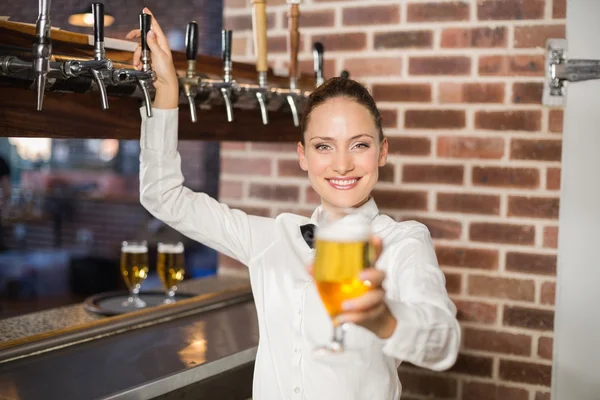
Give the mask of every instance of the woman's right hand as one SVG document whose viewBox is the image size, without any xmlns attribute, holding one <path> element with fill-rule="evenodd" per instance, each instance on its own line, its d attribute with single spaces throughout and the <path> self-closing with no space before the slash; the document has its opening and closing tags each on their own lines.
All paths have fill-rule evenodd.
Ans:
<svg viewBox="0 0 600 400">
<path fill-rule="evenodd" d="M 152 15 L 151 29 L 147 35 L 147 41 L 151 54 L 151 61 L 152 69 L 156 75 L 156 79 L 153 83 L 156 90 L 156 95 L 154 100 L 153 107 L 159 109 L 170 109 L 178 107 L 179 86 L 177 74 L 173 63 L 171 51 L 167 40 L 160 26 L 148 8 L 144 8 L 143 12 Z M 139 45 L 133 54 L 133 64 L 136 69 L 141 70 L 142 66 L 141 59 L 141 45 Z M 142 37 L 140 29 L 135 29 L 127 34 L 126 38 L 131 40 Z"/>
</svg>

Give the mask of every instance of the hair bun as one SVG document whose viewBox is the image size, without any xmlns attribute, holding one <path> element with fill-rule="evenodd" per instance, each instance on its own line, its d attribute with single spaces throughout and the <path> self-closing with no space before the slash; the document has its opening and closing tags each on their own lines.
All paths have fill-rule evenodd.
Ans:
<svg viewBox="0 0 600 400">
<path fill-rule="evenodd" d="M 349 73 L 347 70 L 343 70 L 340 75 L 341 78 L 345 79 L 349 79 L 350 74 Z"/>
</svg>

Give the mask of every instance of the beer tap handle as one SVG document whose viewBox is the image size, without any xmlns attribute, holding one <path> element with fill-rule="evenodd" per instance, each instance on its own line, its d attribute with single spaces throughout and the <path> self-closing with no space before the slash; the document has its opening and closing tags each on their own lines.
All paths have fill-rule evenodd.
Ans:
<svg viewBox="0 0 600 400">
<path fill-rule="evenodd" d="M 151 26 L 151 22 L 152 18 L 150 14 L 142 13 L 139 18 L 140 23 L 141 39 L 141 47 L 142 53 L 141 58 L 143 71 L 150 71 L 150 52 L 149 47 L 147 43 L 147 35 L 150 30 Z"/>
<path fill-rule="evenodd" d="M 268 69 L 267 54 L 267 20 L 265 0 L 252 0 L 253 9 L 252 10 L 253 24 L 254 42 L 255 52 L 257 59 L 256 67 L 259 77 L 259 86 L 266 87 L 267 84 L 266 77 Z"/>
<path fill-rule="evenodd" d="M 50 36 L 51 24 L 49 12 L 51 5 L 51 0 L 39 0 L 39 11 L 38 18 L 36 22 L 36 34 L 32 52 L 33 60 L 33 67 L 36 84 L 37 93 L 36 102 L 36 110 L 41 111 L 43 107 L 44 94 L 47 80 L 47 75 L 50 68 L 50 60 L 52 52 L 52 45 Z"/>
<path fill-rule="evenodd" d="M 299 36 L 299 15 L 300 17 L 299 6 L 300 0 L 287 0 L 290 5 L 288 18 L 290 54 L 289 72 L 290 84 L 290 89 L 296 89 L 297 82 L 298 66 Z"/>
<path fill-rule="evenodd" d="M 141 44 L 142 54 L 141 58 L 142 64 L 142 71 L 147 72 L 151 72 L 150 63 L 150 51 L 147 42 L 147 35 L 151 27 L 151 20 L 152 18 L 150 14 L 142 13 L 139 18 L 141 35 Z M 150 81 L 149 79 L 138 79 L 138 82 L 143 93 L 145 101 L 146 113 L 149 118 L 153 116 L 149 91 Z"/>
<path fill-rule="evenodd" d="M 97 60 L 101 60 L 105 58 L 104 39 L 104 3 L 93 3 L 92 7 L 92 11 L 94 20 L 94 58 Z"/>
<path fill-rule="evenodd" d="M 186 30 L 186 35 L 185 40 L 187 64 L 186 77 L 189 78 L 194 78 L 196 75 L 196 60 L 198 48 L 198 42 L 199 30 L 197 22 L 193 21 L 188 23 Z M 183 86 L 185 96 L 188 100 L 190 109 L 190 116 L 193 123 L 197 122 L 197 112 L 194 97 L 194 91 L 192 85 L 186 81 Z"/>
<path fill-rule="evenodd" d="M 314 67 L 316 82 L 317 87 L 321 85 L 324 82 L 323 63 L 324 46 L 320 42 L 316 42 L 313 47 Z"/>
<path fill-rule="evenodd" d="M 232 78 L 232 63 L 231 58 L 232 36 L 232 30 L 222 30 L 222 55 L 224 66 L 224 82 L 231 82 Z"/>
</svg>

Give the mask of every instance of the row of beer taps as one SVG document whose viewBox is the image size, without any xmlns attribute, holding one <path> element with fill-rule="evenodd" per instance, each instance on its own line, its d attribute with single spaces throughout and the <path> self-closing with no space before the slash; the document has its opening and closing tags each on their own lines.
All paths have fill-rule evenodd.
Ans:
<svg viewBox="0 0 600 400">
<path fill-rule="evenodd" d="M 189 102 L 191 121 L 197 122 L 197 103 L 210 104 L 221 103 L 225 106 L 227 121 L 234 121 L 233 105 L 238 104 L 240 108 L 258 106 L 263 124 L 269 124 L 269 110 L 276 110 L 288 106 L 295 126 L 300 126 L 299 115 L 309 93 L 298 88 L 299 6 L 301 0 L 287 0 L 289 7 L 289 87 L 271 87 L 268 82 L 267 41 L 267 20 L 265 0 L 252 0 L 252 11 L 254 46 L 256 57 L 257 82 L 253 84 L 237 82 L 233 77 L 231 55 L 232 31 L 222 30 L 223 79 L 212 79 L 197 73 L 196 65 L 199 37 L 198 24 L 192 21 L 187 25 L 185 42 L 187 63 L 186 75 L 179 78 L 181 93 Z M 151 68 L 150 51 L 145 37 L 151 28 L 151 15 L 143 13 L 138 17 L 141 32 L 142 70 L 121 67 L 106 57 L 104 42 L 104 3 L 93 3 L 92 8 L 94 23 L 94 58 L 90 60 L 82 59 L 63 59 L 53 62 L 52 43 L 50 37 L 50 0 L 39 0 L 39 14 L 36 25 L 36 32 L 31 63 L 14 56 L 0 56 L 0 76 L 17 76 L 33 78 L 36 92 L 36 107 L 38 111 L 42 110 L 47 83 L 76 78 L 85 78 L 92 80 L 100 94 L 102 110 L 107 110 L 109 106 L 107 89 L 127 85 L 136 85 L 143 98 L 147 116 L 152 118 L 152 105 L 151 100 L 154 89 L 152 83 L 156 77 Z M 320 42 L 313 45 L 314 67 L 317 87 L 324 82 L 323 65 L 324 48 Z"/>
</svg>

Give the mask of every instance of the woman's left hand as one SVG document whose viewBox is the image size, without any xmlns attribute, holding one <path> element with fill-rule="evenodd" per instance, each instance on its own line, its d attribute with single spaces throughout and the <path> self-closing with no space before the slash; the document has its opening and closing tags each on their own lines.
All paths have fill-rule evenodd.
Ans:
<svg viewBox="0 0 600 400">
<path fill-rule="evenodd" d="M 384 301 L 385 296 L 385 292 L 382 284 L 385 278 L 385 272 L 374 267 L 363 270 L 360 275 L 360 279 L 371 289 L 361 296 L 344 302 L 342 306 L 343 312 L 336 317 L 335 321 L 339 324 L 349 322 L 362 326 L 370 330 L 379 337 L 384 339 L 390 337 L 394 331 L 397 322 Z M 382 250 L 382 243 L 381 239 L 377 237 L 372 237 L 372 243 L 375 249 L 375 260 L 377 260 L 381 254 Z"/>
</svg>

